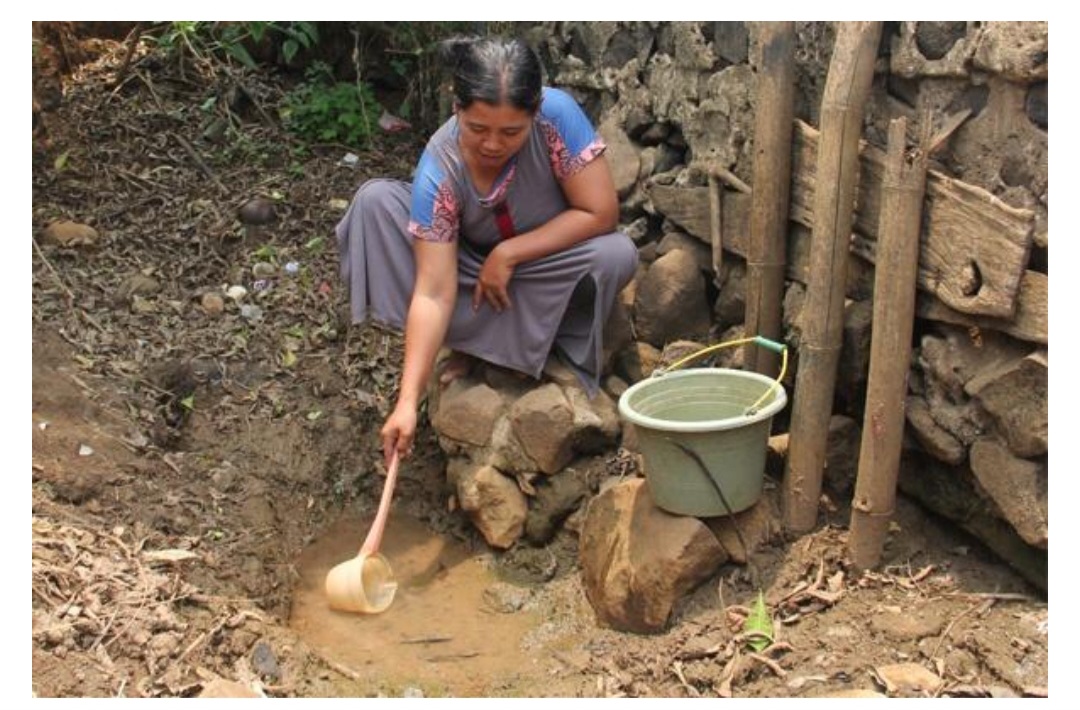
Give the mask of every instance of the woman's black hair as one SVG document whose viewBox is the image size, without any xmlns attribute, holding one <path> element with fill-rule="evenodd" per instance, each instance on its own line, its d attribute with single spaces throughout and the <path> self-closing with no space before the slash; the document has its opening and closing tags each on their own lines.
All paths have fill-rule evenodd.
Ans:
<svg viewBox="0 0 1080 710">
<path fill-rule="evenodd" d="M 540 107 L 542 89 L 542 67 L 539 59 L 533 50 L 521 40 L 495 37 L 446 39 L 440 43 L 439 56 L 453 74 L 453 92 L 459 107 L 468 108 L 475 100 L 495 105 L 506 104 L 533 113 Z"/>
</svg>

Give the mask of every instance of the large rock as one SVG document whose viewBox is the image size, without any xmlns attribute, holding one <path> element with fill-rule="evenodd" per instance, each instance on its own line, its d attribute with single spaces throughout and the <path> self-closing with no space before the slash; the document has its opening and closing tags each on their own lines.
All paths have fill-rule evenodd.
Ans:
<svg viewBox="0 0 1080 710">
<path fill-rule="evenodd" d="M 641 166 L 641 159 L 638 150 L 619 126 L 612 121 L 607 121 L 599 127 L 598 131 L 607 144 L 606 154 L 611 170 L 616 191 L 620 198 L 627 197 L 636 185 Z"/>
<path fill-rule="evenodd" d="M 457 496 L 462 509 L 468 513 L 473 523 L 491 546 L 503 549 L 509 548 L 522 535 L 528 512 L 527 500 L 515 482 L 491 466 L 475 466 L 460 472 L 457 477 Z"/>
<path fill-rule="evenodd" d="M 1029 347 L 989 331 L 982 333 L 976 341 L 966 329 L 939 324 L 940 336 L 929 334 L 923 337 L 914 359 L 917 370 L 922 373 L 923 395 L 929 405 L 929 412 L 935 423 L 947 431 L 963 444 L 968 445 L 981 438 L 993 425 L 988 414 L 972 400 L 966 387 L 970 381 L 978 379 L 1027 354 Z"/>
<path fill-rule="evenodd" d="M 686 251 L 693 257 L 700 271 L 704 274 L 712 274 L 712 256 L 710 247 L 694 237 L 681 232 L 669 232 L 662 237 L 657 246 L 656 255 L 663 256 L 672 251 L 679 249 Z"/>
<path fill-rule="evenodd" d="M 560 387 L 552 382 L 529 392 L 514 403 L 510 411 L 510 420 L 514 432 L 526 452 L 535 462 L 540 471 L 549 474 L 556 473 L 572 459 L 574 438 L 576 433 L 573 408 Z"/>
<path fill-rule="evenodd" d="M 973 28 L 966 32 L 964 36 L 957 36 L 955 29 L 919 22 L 906 21 L 900 23 L 900 32 L 892 37 L 890 56 L 890 72 L 898 76 L 911 78 L 922 76 L 945 77 L 966 77 L 968 73 L 968 64 L 974 52 L 979 32 Z"/>
<path fill-rule="evenodd" d="M 855 301 L 845 303 L 842 348 L 840 360 L 844 365 L 837 371 L 836 388 L 838 395 L 854 409 L 863 404 L 869 369 L 873 305 L 871 301 Z"/>
<path fill-rule="evenodd" d="M 536 483 L 536 496 L 532 499 L 525 525 L 525 538 L 534 545 L 542 545 L 551 540 L 564 520 L 577 510 L 589 492 L 589 487 L 586 472 L 575 467 L 569 467 L 556 476 L 544 477 Z"/>
<path fill-rule="evenodd" d="M 606 374 L 610 373 L 614 360 L 615 354 L 633 342 L 632 297 L 628 303 L 622 292 L 614 303 L 603 331 L 602 372 Z"/>
<path fill-rule="evenodd" d="M 746 564 L 755 550 L 779 536 L 782 532 L 782 525 L 778 500 L 778 493 L 773 489 L 764 491 L 761 499 L 750 508 L 731 516 L 720 516 L 703 519 L 732 562 L 738 564 Z"/>
<path fill-rule="evenodd" d="M 1048 448 L 1048 358 L 1044 350 L 1013 361 L 994 371 L 970 380 L 965 387 L 991 416 L 1001 437 L 1005 440 L 1014 455 L 1024 458 L 1046 455 Z"/>
<path fill-rule="evenodd" d="M 973 473 L 965 467 L 958 468 L 941 463 L 915 449 L 906 449 L 902 453 L 899 487 L 904 493 L 916 499 L 929 510 L 951 520 L 979 540 L 1019 572 L 1029 581 L 1045 592 L 1048 588 L 1048 552 L 1028 544 L 1007 521 L 1003 520 L 997 506 L 976 492 Z"/>
<path fill-rule="evenodd" d="M 745 21 L 718 21 L 713 23 L 713 40 L 715 52 L 724 60 L 732 64 L 740 64 L 747 61 L 749 54 L 749 32 Z"/>
<path fill-rule="evenodd" d="M 971 468 L 980 485 L 1000 509 L 1006 519 L 1026 542 L 1041 549 L 1048 549 L 1048 472 L 1045 464 L 1018 458 L 1012 455 L 1006 447 L 993 440 L 982 440 L 974 443 L 970 450 Z"/>
<path fill-rule="evenodd" d="M 461 442 L 483 447 L 490 440 L 495 424 L 505 407 L 501 394 L 484 383 L 477 384 L 463 378 L 459 378 L 448 385 L 439 398 L 437 408 L 432 420 L 433 426 L 440 435 Z"/>
<path fill-rule="evenodd" d="M 1033 21 L 990 21 L 985 23 L 974 53 L 973 66 L 999 74 L 1012 81 L 1026 83 L 1048 78 L 1048 23 Z"/>
<path fill-rule="evenodd" d="M 659 258 L 650 266 L 638 288 L 635 309 L 636 322 L 639 338 L 660 348 L 668 341 L 676 338 L 705 336 L 711 323 L 709 306 L 706 299 L 704 279 L 701 275 L 695 257 L 686 251 L 676 249 Z"/>
<path fill-rule="evenodd" d="M 824 481 L 835 492 L 841 494 L 849 493 L 853 489 L 858 473 L 861 444 L 861 429 L 854 419 L 841 415 L 833 415 L 829 422 L 826 453 L 826 467 L 824 473 Z"/>
<path fill-rule="evenodd" d="M 653 504 L 644 479 L 635 479 L 609 487 L 593 499 L 588 506 L 581 537 L 580 558 L 586 594 L 600 622 L 619 630 L 641 633 L 654 633 L 663 630 L 675 604 L 679 599 L 714 573 L 727 558 L 721 546 L 706 526 L 696 518 L 675 516 L 662 511 Z"/>
<path fill-rule="evenodd" d="M 967 447 L 947 430 L 938 425 L 931 414 L 929 404 L 921 396 L 909 396 L 906 401 L 906 418 L 916 439 L 929 454 L 940 461 L 955 465 L 962 463 L 967 457 Z"/>
<path fill-rule="evenodd" d="M 572 408 L 574 433 L 573 450 L 578 453 L 593 454 L 614 448 L 621 430 L 619 417 L 615 403 L 602 389 L 591 399 L 578 387 L 569 387 L 563 390 Z"/>
<path fill-rule="evenodd" d="M 967 23 L 963 21 L 921 21 L 916 23 L 915 33 L 916 45 L 921 53 L 926 59 L 935 60 L 945 57 L 957 42 L 967 36 Z"/>
<path fill-rule="evenodd" d="M 724 254 L 724 258 L 721 268 L 721 287 L 713 308 L 714 315 L 720 327 L 724 328 L 745 323 L 746 305 L 745 301 L 746 289 L 746 265 L 743 259 Z"/>
<path fill-rule="evenodd" d="M 649 343 L 633 342 L 616 355 L 614 372 L 629 384 L 634 384 L 651 375 L 660 361 L 661 352 Z"/>
</svg>

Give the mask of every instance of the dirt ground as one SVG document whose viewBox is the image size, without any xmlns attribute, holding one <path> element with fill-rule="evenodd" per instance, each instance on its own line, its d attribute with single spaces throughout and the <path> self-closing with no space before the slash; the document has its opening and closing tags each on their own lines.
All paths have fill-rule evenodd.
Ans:
<svg viewBox="0 0 1080 710">
<path fill-rule="evenodd" d="M 402 592 L 385 618 L 360 619 L 319 609 L 318 581 L 326 568 L 358 545 L 382 488 L 376 431 L 393 397 L 401 341 L 390 333 L 347 326 L 332 229 L 354 189 L 370 175 L 407 176 L 422 139 L 410 133 L 382 135 L 353 168 L 340 165 L 346 146 L 299 147 L 272 119 L 283 89 L 278 80 L 233 69 L 182 73 L 158 55 L 140 56 L 117 85 L 123 44 L 99 43 L 96 58 L 64 80 L 64 99 L 35 132 L 33 177 L 32 690 L 36 696 L 146 697 L 245 694 L 292 697 L 390 696 L 779 697 L 871 693 L 895 696 L 1042 696 L 1048 685 L 1048 602 L 973 541 L 902 500 L 880 572 L 857 575 L 845 561 L 846 511 L 836 510 L 816 533 L 756 551 L 751 567 L 727 566 L 676 607 L 670 630 L 654 637 L 625 634 L 597 626 L 576 570 L 576 533 L 564 529 L 548 547 L 490 551 L 460 513 L 448 511 L 443 456 L 426 426 L 414 457 L 402 469 L 387 548 L 400 550 Z M 754 653 L 740 634 L 760 588 L 773 620 L 773 643 Z M 45 240 L 41 229 L 58 218 L 89 224 L 99 233 L 94 244 L 62 245 Z M 244 228 L 236 210 L 254 196 L 269 199 L 277 218 L 266 226 Z M 204 296 L 239 284 L 249 290 L 242 302 L 224 298 L 222 314 L 206 310 Z M 204 130 L 219 118 L 230 127 L 213 143 Z M 269 263 L 260 288 L 252 272 Z M 294 277 L 281 269 L 289 261 L 300 265 Z"/>
</svg>

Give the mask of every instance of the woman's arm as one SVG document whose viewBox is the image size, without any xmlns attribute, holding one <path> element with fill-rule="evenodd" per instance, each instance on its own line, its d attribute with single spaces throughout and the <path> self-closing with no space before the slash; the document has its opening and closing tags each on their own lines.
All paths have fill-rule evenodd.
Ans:
<svg viewBox="0 0 1080 710">
<path fill-rule="evenodd" d="M 567 209 L 538 228 L 503 241 L 489 254 L 480 272 L 471 302 L 475 311 L 485 299 L 497 312 L 510 307 L 507 286 L 516 266 L 566 249 L 584 240 L 614 231 L 618 217 L 618 202 L 610 169 L 605 156 L 601 155 L 588 163 L 585 167 L 562 181 L 561 185 L 568 204 Z"/>
<path fill-rule="evenodd" d="M 384 454 L 388 463 L 395 448 L 404 456 L 410 452 L 414 440 L 419 402 L 431 372 L 436 355 L 445 338 L 457 295 L 458 283 L 456 242 L 433 242 L 416 239 L 414 245 L 416 264 L 416 280 L 405 326 L 405 354 L 397 402 L 395 408 L 381 430 Z"/>
</svg>

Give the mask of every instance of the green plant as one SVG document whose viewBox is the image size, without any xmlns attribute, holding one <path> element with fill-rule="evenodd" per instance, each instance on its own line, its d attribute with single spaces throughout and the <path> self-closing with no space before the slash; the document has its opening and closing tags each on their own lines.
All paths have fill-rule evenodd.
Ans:
<svg viewBox="0 0 1080 710">
<path fill-rule="evenodd" d="M 376 100 L 371 88 L 366 82 L 348 83 L 334 81 L 329 68 L 325 63 L 315 62 L 306 72 L 306 81 L 287 95 L 281 112 L 282 118 L 287 128 L 300 137 L 310 141 L 323 142 L 336 142 L 348 145 L 367 145 L 376 127 L 382 108 Z"/>
<path fill-rule="evenodd" d="M 256 21 L 232 22 L 173 21 L 159 35 L 149 37 L 169 55 L 175 57 L 182 64 L 187 55 L 199 63 L 210 64 L 214 60 L 233 59 L 249 68 L 255 68 L 256 64 L 245 45 L 246 42 L 261 43 L 266 36 L 275 35 L 280 38 L 282 55 L 286 63 L 290 63 L 301 48 L 310 48 L 318 42 L 318 32 L 315 23 L 301 21 L 279 22 Z"/>
</svg>

